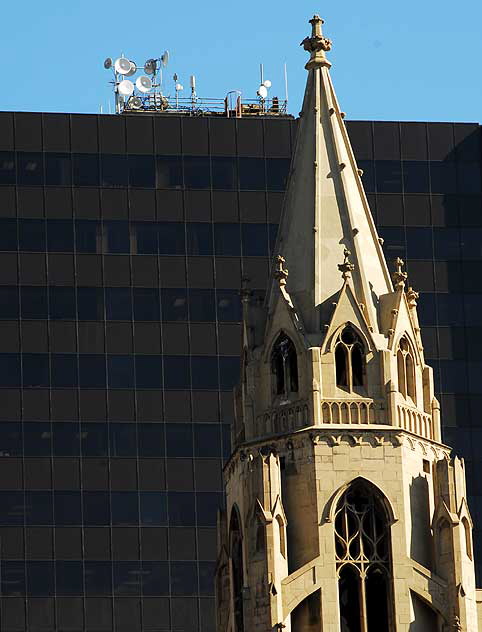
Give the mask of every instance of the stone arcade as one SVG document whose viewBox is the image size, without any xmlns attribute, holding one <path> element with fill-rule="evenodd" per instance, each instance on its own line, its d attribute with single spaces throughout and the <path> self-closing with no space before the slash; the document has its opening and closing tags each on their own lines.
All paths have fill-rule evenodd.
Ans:
<svg viewBox="0 0 482 632">
<path fill-rule="evenodd" d="M 310 55 L 306 90 L 276 251 L 278 255 L 264 306 L 256 303 L 245 288 L 242 294 L 244 317 L 241 382 L 237 392 L 232 455 L 225 469 L 227 512 L 219 518 L 219 553 L 216 582 L 218 632 L 285 630 L 295 632 L 478 632 L 477 600 L 472 549 L 472 523 L 466 499 L 464 464 L 441 441 L 439 406 L 434 394 L 432 369 L 425 364 L 417 311 L 417 294 L 407 283 L 402 260 L 396 260 L 392 283 L 370 211 L 329 74 L 330 63 L 325 56 L 332 43 L 322 35 L 320 17 L 312 17 L 312 35 L 301 43 Z"/>
</svg>

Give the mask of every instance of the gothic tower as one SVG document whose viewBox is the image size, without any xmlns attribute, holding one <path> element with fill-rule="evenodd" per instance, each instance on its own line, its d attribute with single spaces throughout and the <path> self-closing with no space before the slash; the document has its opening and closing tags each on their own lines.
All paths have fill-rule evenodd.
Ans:
<svg viewBox="0 0 482 632">
<path fill-rule="evenodd" d="M 407 283 L 402 260 L 396 260 L 392 283 L 370 211 L 329 73 L 331 65 L 326 56 L 332 44 L 321 32 L 322 19 L 312 17 L 312 35 L 301 43 L 310 54 L 305 95 L 270 285 L 264 305 L 254 302 L 247 288 L 242 293 L 244 320 L 241 380 L 236 395 L 236 420 L 233 430 L 233 453 L 225 468 L 227 510 L 219 519 L 219 553 L 216 582 L 218 632 L 261 632 L 284 629 L 288 632 L 478 632 L 477 611 L 472 542 L 472 523 L 466 500 L 464 463 L 441 442 L 439 406 L 434 394 L 432 370 L 425 363 L 417 312 L 417 294 Z"/>
</svg>

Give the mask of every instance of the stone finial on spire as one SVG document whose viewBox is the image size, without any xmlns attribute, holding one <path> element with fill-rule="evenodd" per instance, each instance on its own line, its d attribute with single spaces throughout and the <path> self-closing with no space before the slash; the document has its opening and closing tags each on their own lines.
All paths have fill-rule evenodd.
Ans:
<svg viewBox="0 0 482 632">
<path fill-rule="evenodd" d="M 397 289 L 403 289 L 405 285 L 405 282 L 408 276 L 406 272 L 402 271 L 402 267 L 404 266 L 404 261 L 398 256 L 394 262 L 396 269 L 392 276 L 394 282 Z"/>
<path fill-rule="evenodd" d="M 351 252 L 346 248 L 344 250 L 344 260 L 342 264 L 338 264 L 338 268 L 342 274 L 343 279 L 346 280 L 351 277 L 351 272 L 354 270 L 355 266 L 350 262 L 349 257 L 351 256 Z"/>
<path fill-rule="evenodd" d="M 323 36 L 321 26 L 324 22 L 319 15 L 314 15 L 310 22 L 312 26 L 312 32 L 311 37 L 307 37 L 299 44 L 312 55 L 305 67 L 308 70 L 317 67 L 324 66 L 331 67 L 331 63 L 326 58 L 325 52 L 331 50 L 332 44 L 331 40 Z"/>
<path fill-rule="evenodd" d="M 280 254 L 276 258 L 276 266 L 274 276 L 278 281 L 280 286 L 285 286 L 288 275 L 288 269 L 284 268 L 285 260 Z"/>
<path fill-rule="evenodd" d="M 407 292 L 407 298 L 408 304 L 411 309 L 416 307 L 417 305 L 417 301 L 419 297 L 419 293 L 414 290 L 413 287 L 409 286 Z"/>
</svg>

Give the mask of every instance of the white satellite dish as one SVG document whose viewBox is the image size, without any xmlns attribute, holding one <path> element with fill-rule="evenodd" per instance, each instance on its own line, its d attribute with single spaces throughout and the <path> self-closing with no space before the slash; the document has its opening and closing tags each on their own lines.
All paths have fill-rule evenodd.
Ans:
<svg viewBox="0 0 482 632">
<path fill-rule="evenodd" d="M 105 59 L 104 64 L 104 68 L 106 69 L 110 69 L 112 67 L 112 63 L 113 63 L 111 58 L 109 57 Z"/>
<path fill-rule="evenodd" d="M 176 83 L 175 86 L 175 90 L 178 92 L 183 90 L 183 85 L 179 83 Z"/>
<path fill-rule="evenodd" d="M 267 97 L 268 93 L 267 89 L 262 83 L 258 89 L 257 93 L 260 98 L 264 99 Z"/>
<path fill-rule="evenodd" d="M 155 59 L 148 59 L 145 63 L 144 65 L 144 69 L 145 73 L 149 75 L 155 73 L 157 68 L 157 60 Z"/>
<path fill-rule="evenodd" d="M 130 61 L 130 70 L 126 73 L 125 74 L 126 77 L 129 77 L 135 74 L 137 70 L 137 67 L 135 63 L 136 62 Z"/>
<path fill-rule="evenodd" d="M 263 83 L 264 87 L 268 89 L 272 86 L 272 82 L 269 80 L 265 80 Z"/>
<path fill-rule="evenodd" d="M 136 79 L 136 86 L 139 91 L 143 93 L 145 93 L 149 92 L 152 88 L 152 82 L 150 78 L 148 76 L 142 75 Z"/>
<path fill-rule="evenodd" d="M 121 57 L 116 60 L 114 66 L 116 72 L 122 75 L 125 75 L 130 72 L 131 68 L 131 63 L 128 59 Z"/>
<path fill-rule="evenodd" d="M 169 59 L 169 51 L 165 50 L 160 59 L 162 64 L 164 68 L 165 67 L 168 65 Z"/>
<path fill-rule="evenodd" d="M 132 94 L 134 90 L 134 85 L 130 80 L 126 79 L 125 79 L 118 84 L 118 91 L 121 96 L 127 97 L 131 95 L 133 95 Z"/>
</svg>

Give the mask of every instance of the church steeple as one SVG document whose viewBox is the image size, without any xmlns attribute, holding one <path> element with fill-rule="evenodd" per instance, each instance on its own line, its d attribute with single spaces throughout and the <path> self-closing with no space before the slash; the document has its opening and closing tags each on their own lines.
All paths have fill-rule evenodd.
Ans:
<svg viewBox="0 0 482 632">
<path fill-rule="evenodd" d="M 313 35 L 304 39 L 301 45 L 311 54 L 307 65 L 308 75 L 296 144 L 278 239 L 277 252 L 285 258 L 290 272 L 287 288 L 300 312 L 307 331 L 312 332 L 319 326 L 319 312 L 323 303 L 330 300 L 339 289 L 337 276 L 333 274 L 346 248 L 352 253 L 354 291 L 358 302 L 366 306 L 366 318 L 374 331 L 378 332 L 376 308 L 379 296 L 393 290 L 377 233 L 370 212 L 348 136 L 329 73 L 330 63 L 325 55 L 331 48 L 331 41 L 322 34 L 322 19 L 316 15 L 310 20 Z"/>
</svg>

